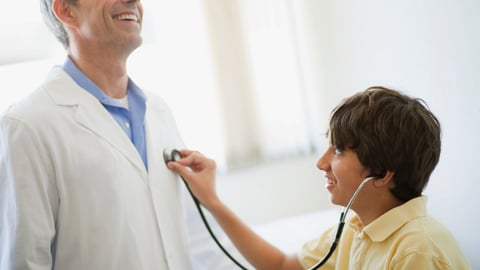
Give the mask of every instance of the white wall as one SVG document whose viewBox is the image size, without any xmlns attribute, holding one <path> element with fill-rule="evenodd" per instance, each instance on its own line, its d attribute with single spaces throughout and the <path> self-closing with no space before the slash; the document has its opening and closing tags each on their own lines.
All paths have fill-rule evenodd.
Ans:
<svg viewBox="0 0 480 270">
<path fill-rule="evenodd" d="M 477 156 L 480 149 L 479 137 L 480 129 L 480 55 L 478 51 L 480 47 L 480 1 L 457 1 L 439 0 L 423 1 L 414 0 L 394 1 L 312 1 L 307 2 L 310 12 L 311 26 L 315 33 L 312 37 L 312 46 L 318 53 L 313 63 L 322 75 L 318 83 L 324 91 L 332 92 L 332 98 L 342 96 L 378 84 L 399 88 L 410 94 L 424 98 L 439 118 L 443 127 L 443 148 L 441 160 L 426 192 L 430 201 L 429 207 L 432 214 L 449 227 L 455 235 L 475 268 L 480 267 L 480 261 L 477 250 L 480 237 L 477 230 L 480 223 L 474 214 L 476 205 L 480 205 L 480 200 L 478 195 L 480 175 Z"/>
<path fill-rule="evenodd" d="M 324 187 L 325 183 L 324 174 L 315 167 L 319 154 L 287 160 L 282 160 L 260 165 L 246 169 L 233 171 L 227 174 L 219 175 L 217 181 L 218 193 L 227 204 L 246 222 L 250 224 L 259 224 L 278 219 L 331 208 L 330 197 Z M 332 224 L 337 221 L 333 219 Z"/>
<path fill-rule="evenodd" d="M 468 0 L 336 1 L 305 0 L 296 2 L 297 22 L 303 28 L 305 46 L 309 51 L 309 58 L 304 60 L 312 71 L 308 85 L 318 91 L 321 115 L 318 123 L 326 128 L 329 110 L 342 98 L 373 85 L 383 85 L 399 89 L 409 94 L 423 98 L 440 119 L 443 130 L 443 144 L 441 160 L 425 193 L 429 198 L 429 209 L 431 214 L 447 226 L 455 235 L 474 269 L 480 269 L 480 259 L 477 255 L 480 241 L 478 230 L 480 223 L 476 215 L 475 206 L 480 205 L 480 176 L 478 156 L 480 152 L 480 52 L 480 1 Z M 311 172 L 305 173 L 305 164 L 301 162 L 290 167 L 291 173 L 279 172 L 277 168 L 257 174 L 264 179 L 240 179 L 239 174 L 228 184 L 222 184 L 221 191 L 230 190 L 229 196 L 234 197 L 231 203 L 240 214 L 252 220 L 258 219 L 251 212 L 256 211 L 263 212 L 263 219 L 291 214 L 295 211 L 303 212 L 312 210 L 314 203 L 325 204 L 325 198 L 312 201 L 310 196 L 321 190 L 322 177 Z M 269 205 L 255 205 L 260 202 L 259 196 Z M 283 207 L 284 213 L 272 213 Z M 288 206 L 287 198 L 296 206 Z M 298 181 L 302 176 L 311 179 Z M 298 196 L 293 198 L 285 195 Z"/>
</svg>

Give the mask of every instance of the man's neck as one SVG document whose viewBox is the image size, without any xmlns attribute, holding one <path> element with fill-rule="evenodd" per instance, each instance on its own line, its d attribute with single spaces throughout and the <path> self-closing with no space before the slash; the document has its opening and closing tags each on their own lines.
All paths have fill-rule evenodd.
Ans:
<svg viewBox="0 0 480 270">
<path fill-rule="evenodd" d="M 114 98 L 121 98 L 125 96 L 127 91 L 128 77 L 126 69 L 126 57 L 119 57 L 107 52 L 102 54 L 93 52 L 94 51 L 86 53 L 79 51 L 69 50 L 68 52 L 70 58 L 84 74 L 90 78 L 107 96 Z"/>
</svg>

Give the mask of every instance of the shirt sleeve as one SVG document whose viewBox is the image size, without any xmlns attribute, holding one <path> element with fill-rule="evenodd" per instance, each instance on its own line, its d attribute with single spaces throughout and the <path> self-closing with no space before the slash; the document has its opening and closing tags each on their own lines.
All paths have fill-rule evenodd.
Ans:
<svg viewBox="0 0 480 270">
<path fill-rule="evenodd" d="M 327 254 L 334 239 L 334 235 L 336 230 L 336 225 L 326 230 L 320 237 L 311 240 L 305 243 L 302 247 L 300 251 L 297 256 L 300 263 L 305 270 L 311 267 L 321 260 Z M 326 264 L 323 265 L 321 269 L 331 269 L 331 270 L 335 269 L 335 263 L 337 252 L 335 251 L 329 259 Z"/>
<path fill-rule="evenodd" d="M 5 117 L 0 121 L 0 218 L 0 257 L 0 268 L 9 270 L 18 269 L 35 270 L 52 269 L 52 245 L 55 235 L 55 215 L 58 204 L 58 198 L 53 180 L 53 172 L 45 146 L 38 135 L 19 120 Z"/>
</svg>

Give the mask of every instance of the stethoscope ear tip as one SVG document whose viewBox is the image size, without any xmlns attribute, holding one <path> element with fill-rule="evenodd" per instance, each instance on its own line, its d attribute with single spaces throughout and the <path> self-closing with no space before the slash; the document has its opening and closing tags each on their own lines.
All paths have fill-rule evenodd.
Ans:
<svg viewBox="0 0 480 270">
<path fill-rule="evenodd" d="M 179 151 L 175 149 L 171 149 L 165 148 L 163 152 L 163 156 L 165 164 L 166 164 L 171 161 L 175 161 L 181 158 L 181 155 Z"/>
</svg>

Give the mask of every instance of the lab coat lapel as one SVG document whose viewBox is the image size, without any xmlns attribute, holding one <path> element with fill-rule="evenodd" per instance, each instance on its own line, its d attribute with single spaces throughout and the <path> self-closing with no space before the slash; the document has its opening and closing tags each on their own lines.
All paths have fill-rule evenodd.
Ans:
<svg viewBox="0 0 480 270">
<path fill-rule="evenodd" d="M 151 180 L 151 184 L 158 187 L 162 190 L 171 190 L 171 185 L 175 185 L 177 181 L 165 180 L 174 178 L 174 174 L 166 166 L 163 159 L 163 151 L 168 148 L 177 147 L 178 143 L 176 143 L 178 136 L 171 130 L 176 130 L 169 125 L 165 108 L 163 108 L 157 104 L 153 105 L 149 104 L 152 100 L 147 97 L 147 108 L 145 120 L 147 155 L 149 171 L 149 175 Z M 163 203 L 168 202 L 168 198 L 163 198 L 167 200 Z"/>
<path fill-rule="evenodd" d="M 138 152 L 128 137 L 111 116 L 103 107 L 100 103 L 94 105 L 95 109 L 90 106 L 80 105 L 76 111 L 75 118 L 78 123 L 91 131 L 103 139 L 109 142 L 112 146 L 116 148 L 139 169 L 146 172 L 146 170 L 142 160 Z"/>
<path fill-rule="evenodd" d="M 182 185 L 177 174 L 168 169 L 165 164 L 163 158 L 163 151 L 166 149 L 183 149 L 184 146 L 174 120 L 166 104 L 158 98 L 153 96 L 147 96 L 147 112 L 145 120 L 146 126 L 146 135 L 149 170 L 150 187 L 152 194 L 152 198 L 157 216 L 157 221 L 162 237 L 167 261 L 172 269 L 192 269 L 190 257 L 187 254 L 183 253 L 188 245 L 188 240 L 185 233 L 170 233 L 174 231 L 187 232 L 185 216 L 185 209 L 183 203 L 183 192 Z"/>
<path fill-rule="evenodd" d="M 149 165 L 149 174 L 152 179 L 172 179 L 177 178 L 177 175 L 167 168 L 164 162 L 163 155 L 163 151 L 167 149 L 171 150 L 176 148 L 179 149 L 183 149 L 184 145 L 174 120 L 166 104 L 160 98 L 150 95 L 147 91 L 147 109 L 145 119 L 146 140 L 148 161 Z M 162 181 L 162 184 L 172 184 L 171 182 L 175 183 L 178 181 Z"/>
<path fill-rule="evenodd" d="M 98 100 L 76 84 L 61 68 L 55 68 L 50 72 L 49 80 L 53 87 L 48 88 L 49 94 L 58 106 L 72 106 L 76 107 L 74 117 L 78 124 L 81 125 L 109 143 L 121 153 L 140 170 L 146 172 L 142 159 L 134 146 L 131 142 L 128 137 L 113 118 Z"/>
</svg>

